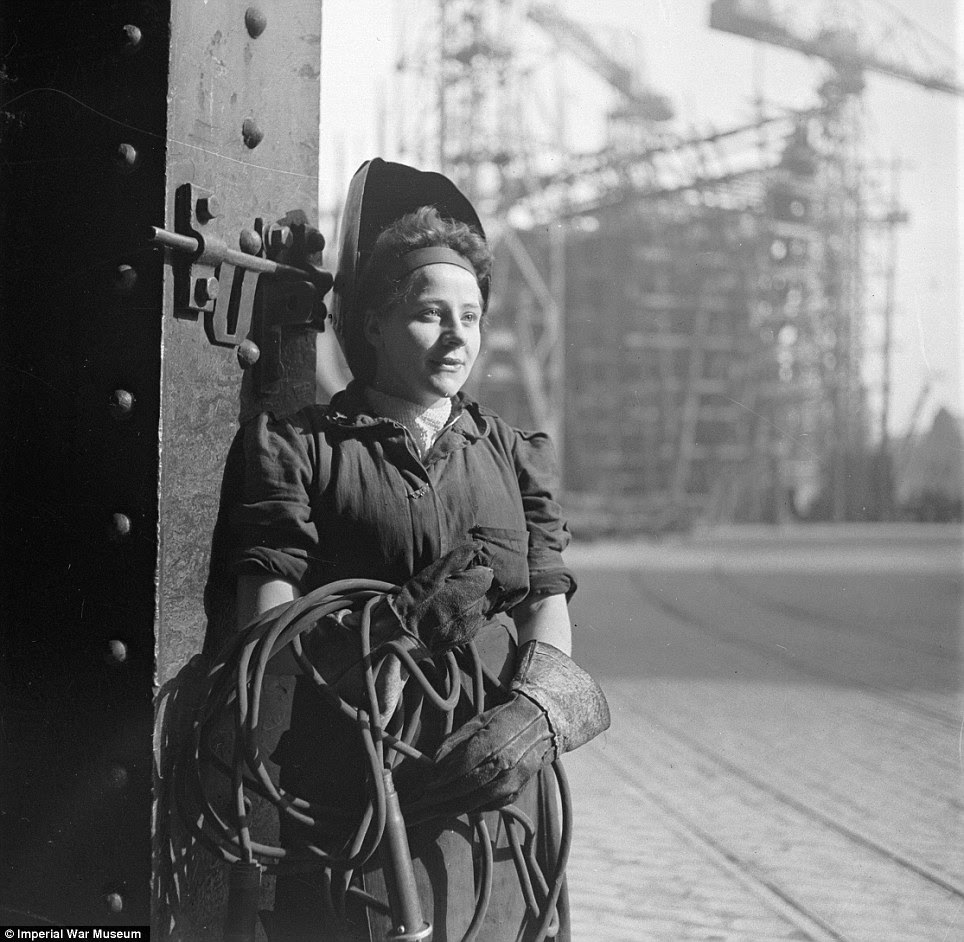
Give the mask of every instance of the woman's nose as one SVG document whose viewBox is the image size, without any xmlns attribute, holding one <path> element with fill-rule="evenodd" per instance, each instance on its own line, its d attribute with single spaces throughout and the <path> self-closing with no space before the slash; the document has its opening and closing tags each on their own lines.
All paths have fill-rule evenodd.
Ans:
<svg viewBox="0 0 964 942">
<path fill-rule="evenodd" d="M 444 323 L 443 341 L 450 346 L 460 346 L 465 344 L 466 340 L 466 329 L 459 318 L 452 318 Z"/>
</svg>

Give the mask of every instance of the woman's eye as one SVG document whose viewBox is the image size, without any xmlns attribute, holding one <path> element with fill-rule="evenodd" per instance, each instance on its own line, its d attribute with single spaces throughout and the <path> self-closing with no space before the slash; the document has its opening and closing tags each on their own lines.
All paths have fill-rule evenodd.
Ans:
<svg viewBox="0 0 964 942">
<path fill-rule="evenodd" d="M 439 309 L 435 308 L 427 308 L 429 309 L 424 309 L 419 313 L 419 317 L 427 320 L 439 318 L 441 315 Z"/>
<path fill-rule="evenodd" d="M 473 324 L 477 323 L 480 319 L 480 315 L 476 312 L 467 312 L 462 315 L 462 319 L 463 323 L 469 324 Z"/>
</svg>

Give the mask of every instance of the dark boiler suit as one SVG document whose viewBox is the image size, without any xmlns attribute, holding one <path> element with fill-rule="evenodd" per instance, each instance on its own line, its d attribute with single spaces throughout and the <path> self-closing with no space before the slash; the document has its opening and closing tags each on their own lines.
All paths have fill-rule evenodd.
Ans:
<svg viewBox="0 0 964 942">
<path fill-rule="evenodd" d="M 456 397 L 451 419 L 423 460 L 402 425 L 371 413 L 362 388 L 354 382 L 328 405 L 311 407 L 281 419 L 264 413 L 244 424 L 239 432 L 243 478 L 238 503 L 229 514 L 234 572 L 266 574 L 294 583 L 302 594 L 338 579 L 365 578 L 400 584 L 470 537 L 483 543 L 499 589 L 498 609 L 480 631 L 476 641 L 489 670 L 506 683 L 512 676 L 515 652 L 514 628 L 507 612 L 527 595 L 571 595 L 576 585 L 561 556 L 570 538 L 554 495 L 557 472 L 554 450 L 546 434 L 518 431 L 464 395 Z M 291 729 L 283 736 L 276 755 L 285 788 L 343 809 L 346 822 L 356 820 L 365 807 L 366 758 L 352 725 L 299 681 L 295 691 Z M 472 915 L 479 854 L 467 816 L 430 822 L 411 829 L 410 839 L 424 915 L 435 924 L 434 942 L 460 939 Z M 324 914 L 317 875 L 301 874 L 279 879 L 276 900 L 277 925 L 286 927 L 281 938 L 369 939 L 365 914 L 349 911 L 347 921 Z M 516 938 L 526 908 L 502 817 L 492 812 L 485 815 L 495 844 L 493 896 L 479 941 L 502 942 Z M 540 857 L 551 857 L 558 824 L 547 775 L 539 775 L 516 804 L 538 824 Z M 429 715 L 423 719 L 418 748 L 430 756 L 445 732 Z M 375 863 L 360 875 L 366 889 L 378 895 L 382 878 Z M 569 940 L 566 894 L 562 894 L 559 940 Z M 297 826 L 282 824 L 283 841 L 297 846 Z M 384 920 L 369 915 L 375 940 L 384 936 Z"/>
</svg>

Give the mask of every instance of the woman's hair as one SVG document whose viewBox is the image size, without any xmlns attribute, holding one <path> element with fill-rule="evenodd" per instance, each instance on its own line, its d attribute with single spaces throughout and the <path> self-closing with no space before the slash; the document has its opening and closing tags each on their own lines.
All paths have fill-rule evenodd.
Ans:
<svg viewBox="0 0 964 942">
<path fill-rule="evenodd" d="M 386 274 L 402 257 L 415 250 L 432 247 L 448 247 L 461 255 L 472 265 L 484 297 L 491 274 L 492 254 L 484 237 L 466 223 L 441 217 L 434 206 L 424 206 L 397 219 L 380 233 L 359 279 L 355 309 L 360 320 L 368 310 L 379 313 L 391 309 L 405 299 L 407 293 L 416 282 L 416 272 L 412 272 L 392 281 Z M 355 342 L 345 349 L 353 375 L 363 381 L 370 381 L 374 373 L 374 355 L 360 328 L 355 335 Z"/>
<path fill-rule="evenodd" d="M 393 283 L 385 275 L 399 259 L 414 250 L 431 247 L 447 247 L 457 252 L 473 265 L 480 286 L 488 284 L 493 259 L 485 239 L 475 230 L 465 223 L 441 217 L 434 206 L 424 206 L 397 219 L 379 234 L 363 273 L 358 295 L 358 309 L 379 311 L 393 306 L 401 300 L 412 281 L 410 273 Z"/>
</svg>

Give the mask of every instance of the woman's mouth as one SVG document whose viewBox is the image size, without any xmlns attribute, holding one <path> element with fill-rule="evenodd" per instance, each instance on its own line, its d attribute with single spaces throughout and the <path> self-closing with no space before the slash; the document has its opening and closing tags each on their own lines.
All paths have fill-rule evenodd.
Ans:
<svg viewBox="0 0 964 942">
<path fill-rule="evenodd" d="M 445 358 L 436 359 L 432 361 L 436 366 L 444 370 L 454 370 L 463 367 L 463 361 L 457 358 L 451 357 L 443 357 Z"/>
</svg>

